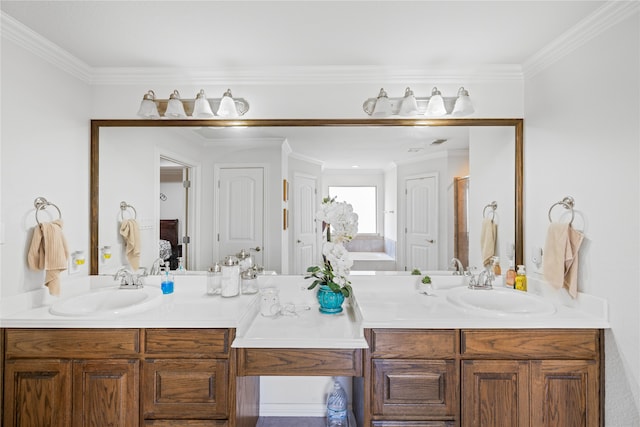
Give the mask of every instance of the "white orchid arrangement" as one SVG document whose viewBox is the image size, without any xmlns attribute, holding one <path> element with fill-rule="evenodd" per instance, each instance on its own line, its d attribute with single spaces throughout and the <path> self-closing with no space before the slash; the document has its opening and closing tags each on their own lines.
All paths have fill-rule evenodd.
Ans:
<svg viewBox="0 0 640 427">
<path fill-rule="evenodd" d="M 323 233 L 326 238 L 322 248 L 323 266 L 312 266 L 307 269 L 307 273 L 311 273 L 304 279 L 314 278 L 315 279 L 308 289 L 312 289 L 319 285 L 326 285 L 334 292 L 340 292 L 347 298 L 353 293 L 348 276 L 353 263 L 344 244 L 352 240 L 358 230 L 358 216 L 353 210 L 353 206 L 345 202 L 336 202 L 334 198 L 325 198 L 320 209 L 316 214 L 316 219 L 323 222 Z"/>
</svg>

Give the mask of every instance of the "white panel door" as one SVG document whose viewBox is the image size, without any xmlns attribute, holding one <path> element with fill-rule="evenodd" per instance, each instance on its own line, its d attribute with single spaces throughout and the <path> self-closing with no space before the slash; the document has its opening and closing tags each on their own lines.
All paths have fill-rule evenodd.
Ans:
<svg viewBox="0 0 640 427">
<path fill-rule="evenodd" d="M 291 218 L 294 218 L 293 223 L 293 263 L 294 269 L 293 274 L 302 274 L 306 272 L 307 267 L 318 264 L 317 253 L 317 242 L 318 238 L 317 229 L 317 222 L 315 221 L 316 203 L 316 179 L 314 178 L 297 175 L 294 178 L 292 199 L 293 205 L 293 210 Z"/>
<path fill-rule="evenodd" d="M 260 248 L 259 252 L 251 251 L 256 264 L 264 265 L 264 235 L 263 231 L 264 205 L 264 168 L 220 168 L 218 207 L 219 214 L 218 241 L 220 259 L 224 259 L 224 256 L 237 254 L 242 249 Z"/>
<path fill-rule="evenodd" d="M 436 270 L 438 265 L 436 240 L 438 232 L 437 207 L 437 177 L 433 175 L 407 179 L 405 183 L 406 205 L 405 210 L 406 214 L 405 233 L 405 257 L 406 261 L 405 266 L 406 271 L 415 268 L 422 270 Z"/>
</svg>

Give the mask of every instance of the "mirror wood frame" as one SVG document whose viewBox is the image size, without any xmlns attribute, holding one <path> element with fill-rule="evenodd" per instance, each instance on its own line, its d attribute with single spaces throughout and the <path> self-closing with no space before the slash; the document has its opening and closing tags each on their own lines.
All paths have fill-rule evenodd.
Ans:
<svg viewBox="0 0 640 427">
<path fill-rule="evenodd" d="M 99 263 L 99 163 L 100 129 L 104 127 L 231 127 L 235 126 L 252 127 L 352 127 L 383 126 L 387 127 L 416 126 L 500 126 L 513 127 L 515 143 L 515 204 L 514 208 L 515 222 L 515 253 L 516 265 L 523 263 L 524 234 L 523 229 L 523 168 L 523 144 L 523 118 L 484 118 L 454 119 L 446 118 L 444 119 L 260 119 L 238 120 L 208 120 L 190 119 L 168 120 L 118 119 L 101 119 L 91 120 L 90 157 L 90 275 L 97 275 Z"/>
</svg>

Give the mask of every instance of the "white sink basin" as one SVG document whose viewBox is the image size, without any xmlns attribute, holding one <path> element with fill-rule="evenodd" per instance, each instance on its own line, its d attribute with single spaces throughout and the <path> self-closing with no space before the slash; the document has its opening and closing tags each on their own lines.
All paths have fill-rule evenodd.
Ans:
<svg viewBox="0 0 640 427">
<path fill-rule="evenodd" d="M 55 315 L 75 317 L 112 316 L 145 311 L 160 304 L 162 293 L 160 288 L 149 286 L 139 289 L 125 289 L 113 288 L 103 289 L 69 298 L 53 304 L 50 309 L 50 313 Z"/>
<path fill-rule="evenodd" d="M 513 290 L 506 288 L 494 288 L 489 290 L 461 288 L 452 290 L 446 298 L 455 305 L 466 310 L 470 310 L 498 316 L 540 316 L 555 314 L 556 309 L 553 304 L 538 296 L 517 290 Z"/>
</svg>

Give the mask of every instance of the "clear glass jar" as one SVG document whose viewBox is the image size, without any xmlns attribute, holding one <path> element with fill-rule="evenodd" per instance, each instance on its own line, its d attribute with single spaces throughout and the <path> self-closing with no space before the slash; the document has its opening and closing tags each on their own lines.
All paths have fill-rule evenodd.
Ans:
<svg viewBox="0 0 640 427">
<path fill-rule="evenodd" d="M 221 297 L 233 297 L 238 295 L 240 291 L 240 272 L 238 263 L 238 259 L 234 256 L 227 256 L 221 268 L 222 272 L 221 279 Z"/>
<path fill-rule="evenodd" d="M 222 269 L 220 265 L 216 263 L 213 268 L 212 266 L 207 273 L 207 295 L 218 295 L 221 293 L 222 275 Z"/>
<path fill-rule="evenodd" d="M 254 294 L 258 292 L 258 286 L 257 273 L 253 269 L 249 269 L 241 274 L 241 283 L 242 289 L 241 287 L 242 294 Z"/>
</svg>

